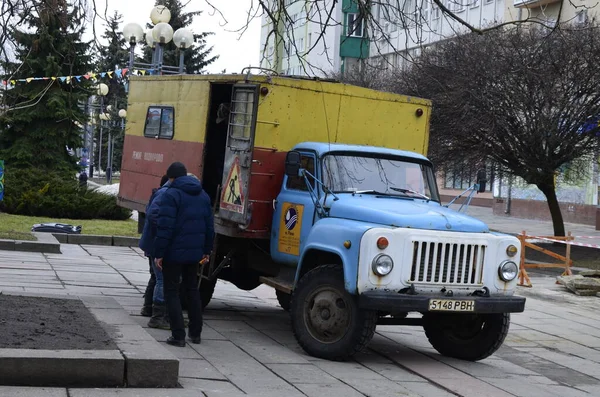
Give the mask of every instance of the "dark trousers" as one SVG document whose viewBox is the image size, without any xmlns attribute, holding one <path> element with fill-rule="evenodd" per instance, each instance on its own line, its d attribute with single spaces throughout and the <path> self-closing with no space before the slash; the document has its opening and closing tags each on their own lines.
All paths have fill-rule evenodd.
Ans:
<svg viewBox="0 0 600 397">
<path fill-rule="evenodd" d="M 150 257 L 148 258 L 149 262 L 149 266 L 150 278 L 144 294 L 144 306 L 152 306 L 153 302 L 153 296 L 156 283 L 156 277 L 152 267 L 153 258 Z"/>
<path fill-rule="evenodd" d="M 182 281 L 184 292 L 187 298 L 188 307 L 189 329 L 189 337 L 197 337 L 201 335 L 203 322 L 201 300 L 198 288 L 197 264 L 175 264 L 163 263 L 164 292 L 173 338 L 180 340 L 184 340 L 186 336 L 179 291 L 180 278 Z"/>
</svg>

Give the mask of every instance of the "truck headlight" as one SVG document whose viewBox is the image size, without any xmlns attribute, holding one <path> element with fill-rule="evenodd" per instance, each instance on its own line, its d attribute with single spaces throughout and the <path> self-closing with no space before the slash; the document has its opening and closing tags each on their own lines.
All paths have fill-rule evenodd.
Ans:
<svg viewBox="0 0 600 397">
<path fill-rule="evenodd" d="M 503 281 L 508 282 L 514 280 L 517 276 L 519 270 L 517 264 L 511 261 L 505 261 L 500 264 L 498 271 L 499 276 Z"/>
<path fill-rule="evenodd" d="M 507 256 L 512 257 L 513 257 L 517 254 L 518 250 L 518 248 L 517 247 L 513 245 L 510 245 L 506 248 L 506 252 Z"/>
<path fill-rule="evenodd" d="M 393 259 L 389 256 L 384 254 L 380 254 L 373 259 L 372 266 L 372 270 L 376 275 L 381 276 L 386 276 L 392 271 L 393 267 Z"/>
</svg>

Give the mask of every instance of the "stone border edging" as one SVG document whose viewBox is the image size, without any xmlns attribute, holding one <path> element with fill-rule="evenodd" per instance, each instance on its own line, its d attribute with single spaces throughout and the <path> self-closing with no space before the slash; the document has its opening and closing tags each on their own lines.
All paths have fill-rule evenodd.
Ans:
<svg viewBox="0 0 600 397">
<path fill-rule="evenodd" d="M 128 247 L 137 247 L 140 239 L 135 237 L 115 236 L 89 235 L 85 234 L 67 234 L 57 233 L 52 236 L 61 243 L 66 244 L 89 245 L 115 246 Z"/>
<path fill-rule="evenodd" d="M 31 232 L 37 239 L 37 241 L 16 240 L 0 239 L 0 250 L 13 251 L 49 253 L 61 254 L 60 244 L 95 245 L 108 246 L 131 247 L 137 247 L 139 243 L 139 238 L 135 237 L 74 234 L 67 234 L 59 233 L 55 234 L 49 233 Z"/>
<path fill-rule="evenodd" d="M 48 233 L 41 233 L 31 232 L 37 239 L 37 241 L 13 240 L 8 240 L 4 239 L 0 240 L 0 250 L 30 252 L 53 253 L 60 254 L 60 244 L 54 236 Z"/>
<path fill-rule="evenodd" d="M 42 297 L 58 299 L 77 299 L 81 301 L 115 342 L 119 350 L 46 350 L 24 349 L 0 349 L 0 384 L 15 386 L 50 386 L 71 387 L 75 386 L 98 387 L 113 387 L 118 386 L 154 388 L 173 388 L 178 386 L 179 361 L 174 355 L 136 323 L 114 298 L 109 297 L 38 294 L 19 292 L 10 292 L 6 295 Z"/>
</svg>

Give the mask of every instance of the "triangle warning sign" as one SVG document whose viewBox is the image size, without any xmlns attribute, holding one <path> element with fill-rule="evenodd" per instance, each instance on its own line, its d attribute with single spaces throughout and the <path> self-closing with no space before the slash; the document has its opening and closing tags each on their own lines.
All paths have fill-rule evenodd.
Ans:
<svg viewBox="0 0 600 397">
<path fill-rule="evenodd" d="M 242 184 L 239 161 L 237 155 L 230 168 L 226 182 L 222 190 L 222 193 L 220 207 L 223 209 L 242 214 L 244 213 L 244 196 L 242 188 Z"/>
</svg>

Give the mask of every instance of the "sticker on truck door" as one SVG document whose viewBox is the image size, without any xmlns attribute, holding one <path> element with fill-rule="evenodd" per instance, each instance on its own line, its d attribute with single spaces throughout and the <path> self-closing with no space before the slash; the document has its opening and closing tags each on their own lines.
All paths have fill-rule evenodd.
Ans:
<svg viewBox="0 0 600 397">
<path fill-rule="evenodd" d="M 300 238 L 302 223 L 303 205 L 284 202 L 282 208 L 279 230 L 278 251 L 289 254 L 298 256 L 300 249 Z"/>
<path fill-rule="evenodd" d="M 244 199 L 243 192 L 239 162 L 239 158 L 236 157 L 231 166 L 226 183 L 223 190 L 220 207 L 228 210 L 242 214 L 244 213 Z"/>
</svg>

